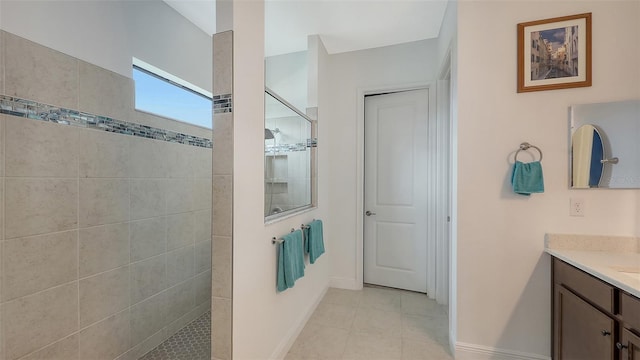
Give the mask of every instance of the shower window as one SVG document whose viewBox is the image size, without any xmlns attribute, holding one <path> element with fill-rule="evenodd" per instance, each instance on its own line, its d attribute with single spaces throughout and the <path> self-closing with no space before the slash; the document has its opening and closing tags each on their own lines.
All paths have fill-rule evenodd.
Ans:
<svg viewBox="0 0 640 360">
<path fill-rule="evenodd" d="M 212 99 L 210 95 L 194 90 L 195 86 L 187 86 L 185 81 L 179 79 L 172 76 L 176 81 L 169 80 L 167 77 L 155 73 L 140 66 L 133 65 L 133 76 L 135 84 L 135 109 L 172 119 L 211 129 L 212 109 Z"/>
<path fill-rule="evenodd" d="M 309 208 L 313 207 L 313 172 L 315 148 L 316 142 L 312 135 L 312 120 L 267 88 L 265 95 L 265 188 L 264 214 L 267 222 Z"/>
</svg>

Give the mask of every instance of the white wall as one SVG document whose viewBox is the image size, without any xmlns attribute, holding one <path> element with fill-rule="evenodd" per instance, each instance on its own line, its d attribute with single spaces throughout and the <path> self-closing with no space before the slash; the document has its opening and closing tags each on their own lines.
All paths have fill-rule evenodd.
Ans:
<svg viewBox="0 0 640 360">
<path fill-rule="evenodd" d="M 9 32 L 128 77 L 132 77 L 132 56 L 140 59 L 206 90 L 211 92 L 212 62 L 211 35 L 205 33 L 183 17 L 161 0 L 137 1 L 103 0 L 75 1 L 36 1 L 2 0 L 0 4 L 0 28 Z"/>
<path fill-rule="evenodd" d="M 448 1 L 447 5 L 437 40 L 437 64 L 440 66 L 447 55 L 448 50 L 454 45 L 457 29 L 457 1 Z M 440 67 L 436 70 L 440 71 Z"/>
<path fill-rule="evenodd" d="M 457 133 L 457 90 L 458 86 L 457 51 L 457 11 L 458 1 L 448 1 L 437 42 L 438 52 L 438 78 L 442 76 L 441 72 L 449 52 L 451 69 L 449 88 L 450 102 L 449 106 L 450 126 L 450 184 L 457 184 L 457 156 L 458 152 Z M 450 225 L 449 264 L 449 335 L 450 347 L 454 350 L 457 334 L 457 186 L 450 186 L 450 211 L 451 221 Z"/>
<path fill-rule="evenodd" d="M 437 45 L 436 40 L 424 40 L 409 43 L 373 49 L 331 55 L 329 62 L 330 95 L 326 118 L 330 121 L 326 130 L 331 133 L 330 144 L 321 138 L 322 145 L 329 147 L 329 159 L 333 176 L 329 180 L 329 206 L 331 210 L 330 218 L 332 226 L 327 232 L 330 244 L 332 286 L 350 288 L 357 288 L 356 273 L 356 249 L 357 217 L 363 216 L 357 212 L 358 201 L 356 192 L 357 180 L 357 157 L 358 136 L 356 123 L 357 115 L 358 89 L 392 87 L 405 84 L 425 82 L 434 80 L 437 67 L 436 59 Z"/>
<path fill-rule="evenodd" d="M 638 231 L 638 190 L 568 190 L 568 106 L 575 103 L 605 102 L 640 97 L 640 43 L 637 38 L 640 33 L 640 1 L 576 1 L 552 1 L 486 1 L 458 2 L 458 199 L 457 250 L 458 292 L 457 357 L 463 359 L 477 359 L 479 354 L 459 349 L 467 344 L 545 356 L 550 356 L 550 257 L 543 253 L 543 237 L 546 232 L 619 235 L 636 235 Z M 593 87 L 517 94 L 516 89 L 516 23 L 574 14 L 593 12 Z M 524 197 L 513 194 L 508 184 L 514 152 L 524 140 L 536 145 L 544 152 L 545 193 Z M 568 217 L 570 197 L 584 198 L 586 217 Z"/>
<path fill-rule="evenodd" d="M 332 225 L 328 218 L 326 195 L 327 183 L 325 172 L 328 164 L 325 160 L 329 144 L 318 147 L 320 168 L 318 209 L 268 225 L 264 224 L 263 210 L 264 122 L 264 82 L 256 79 L 264 79 L 264 6 L 262 1 L 249 2 L 235 1 L 233 5 L 234 51 L 234 218 L 233 335 L 233 358 L 237 360 L 279 358 L 283 357 L 328 285 L 329 254 L 322 255 L 315 264 L 307 266 L 304 277 L 297 281 L 294 287 L 281 293 L 276 293 L 276 248 L 271 242 L 271 237 L 285 234 L 292 228 L 316 218 L 325 220 L 325 229 L 330 229 Z M 327 132 L 319 124 L 322 135 Z"/>
<path fill-rule="evenodd" d="M 265 60 L 266 86 L 272 90 L 278 95 L 304 113 L 307 107 L 307 88 L 308 80 L 307 51 L 292 53 L 268 57 Z"/>
</svg>

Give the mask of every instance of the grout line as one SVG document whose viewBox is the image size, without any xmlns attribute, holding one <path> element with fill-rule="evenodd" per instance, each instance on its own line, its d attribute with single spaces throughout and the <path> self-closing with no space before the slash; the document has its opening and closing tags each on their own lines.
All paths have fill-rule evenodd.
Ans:
<svg viewBox="0 0 640 360">
<path fill-rule="evenodd" d="M 79 335 L 79 331 L 74 331 L 74 332 L 58 340 L 52 342 L 42 347 L 38 348 L 37 349 L 26 354 L 17 359 L 17 360 L 21 360 L 26 358 L 50 346 L 58 343 L 68 339 L 74 336 Z"/>
<path fill-rule="evenodd" d="M 75 64 L 76 70 L 76 92 L 77 90 L 76 99 L 76 109 L 80 109 L 80 92 L 81 94 L 80 85 L 80 61 L 77 59 L 75 59 L 76 65 Z"/>
<path fill-rule="evenodd" d="M 79 280 L 75 279 L 74 280 L 68 281 L 64 283 L 58 284 L 36 292 L 25 295 L 7 300 L 3 301 L 2 303 L 3 305 L 12 302 L 28 297 L 35 296 L 47 291 L 56 289 L 65 286 L 70 285 L 75 282 L 79 282 L 77 281 Z"/>
<path fill-rule="evenodd" d="M 43 236 L 60 234 L 61 233 L 74 231 L 78 231 L 81 230 L 77 227 L 72 228 L 58 231 L 49 232 L 33 234 L 19 236 L 8 238 L 2 241 L 10 241 L 28 238 Z"/>
<path fill-rule="evenodd" d="M 5 142 L 6 122 L 4 117 L 0 117 L 0 162 L 1 160 L 0 168 L 1 174 L 0 181 L 1 200 L 0 209 L 1 213 L 0 226 L 2 226 L 0 233 L 0 301 L 2 298 L 2 288 L 4 285 L 4 262 L 5 264 L 4 257 L 5 221 L 6 213 L 5 205 L 6 201 L 5 180 L 5 164 L 6 160 L 5 153 Z M 5 337 L 3 316 L 4 308 L 1 304 L 0 307 L 0 358 L 5 360 Z M 0 46 L 1 52 L 0 57 L 2 57 L 1 61 L 3 65 L 2 70 L 2 83 L 4 88 L 4 70 L 5 64 L 4 59 L 5 55 L 4 46 L 4 32 L 0 30 Z"/>
<path fill-rule="evenodd" d="M 78 279 L 77 284 L 77 324 L 78 334 L 81 325 L 80 302 L 81 301 L 80 296 L 80 230 L 78 229 L 76 234 L 77 246 L 76 250 L 77 252 L 77 265 L 76 263 L 77 271 L 76 278 Z M 76 156 L 76 168 L 78 176 L 77 179 L 77 185 L 76 212 L 77 216 L 76 221 L 76 225 L 79 229 L 80 225 L 80 160 L 80 156 Z M 79 334 L 78 337 L 78 347 L 77 351 L 78 359 L 80 359 L 80 339 Z M 79 142 L 80 133 L 78 130 L 77 134 L 78 138 L 76 142 L 76 146 Z M 78 79 L 79 77 L 79 70 L 77 67 L 78 73 Z"/>
<path fill-rule="evenodd" d="M 45 176 L 41 177 L 35 176 L 13 176 L 9 175 L 8 177 L 5 173 L 5 178 L 9 178 L 13 180 L 78 180 L 78 177 L 65 177 Z"/>
<path fill-rule="evenodd" d="M 131 204 L 132 200 L 131 194 L 132 182 L 130 177 L 129 190 L 129 220 L 127 224 L 128 241 L 127 242 L 128 263 L 127 265 L 129 268 L 127 276 L 127 291 L 128 305 L 127 309 L 129 310 L 129 323 L 127 324 L 129 332 L 127 350 L 117 356 L 120 357 L 133 349 L 140 344 L 133 344 L 133 332 L 131 324 L 133 320 L 133 315 L 132 292 L 133 287 L 132 280 L 133 268 L 131 260 L 131 226 L 132 208 Z M 130 139 L 126 140 L 127 156 L 131 157 L 131 144 L 132 140 Z M 132 169 L 132 163 L 130 160 L 127 164 L 127 173 L 130 174 Z"/>
<path fill-rule="evenodd" d="M 121 269 L 129 266 L 129 268 L 131 264 L 126 264 L 113 268 L 109 269 L 89 275 L 82 277 L 81 277 L 77 280 L 81 281 L 98 276 L 105 274 L 112 271 L 121 270 Z"/>
<path fill-rule="evenodd" d="M 83 327 L 79 327 L 79 329 L 77 332 L 78 334 L 83 331 L 98 324 L 103 322 L 112 317 L 114 317 L 120 315 L 125 312 L 130 311 L 130 307 L 128 307 L 121 309 L 116 311 L 116 312 L 104 317 L 99 320 L 93 322 Z"/>
</svg>

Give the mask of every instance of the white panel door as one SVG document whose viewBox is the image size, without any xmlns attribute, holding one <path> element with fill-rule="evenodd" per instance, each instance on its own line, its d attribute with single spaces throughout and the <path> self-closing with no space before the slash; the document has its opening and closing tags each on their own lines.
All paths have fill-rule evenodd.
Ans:
<svg viewBox="0 0 640 360">
<path fill-rule="evenodd" d="M 365 182 L 364 211 L 364 282 L 367 283 L 422 292 L 427 290 L 427 129 L 429 112 L 428 107 L 429 96 L 428 90 L 424 89 L 371 96 L 365 97 Z"/>
</svg>

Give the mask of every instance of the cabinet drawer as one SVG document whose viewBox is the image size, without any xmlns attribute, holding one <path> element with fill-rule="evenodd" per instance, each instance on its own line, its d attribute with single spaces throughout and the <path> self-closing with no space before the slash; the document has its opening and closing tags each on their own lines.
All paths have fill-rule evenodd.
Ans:
<svg viewBox="0 0 640 360">
<path fill-rule="evenodd" d="M 623 292 L 621 292 L 620 301 L 620 313 L 622 317 L 624 323 L 629 327 L 640 333 L 640 299 Z"/>
<path fill-rule="evenodd" d="M 608 312 L 614 314 L 614 288 L 610 285 L 560 260 L 554 258 L 554 282 L 563 285 L 580 295 L 584 298 Z"/>
</svg>

